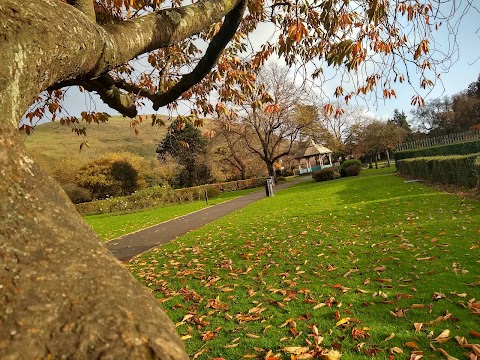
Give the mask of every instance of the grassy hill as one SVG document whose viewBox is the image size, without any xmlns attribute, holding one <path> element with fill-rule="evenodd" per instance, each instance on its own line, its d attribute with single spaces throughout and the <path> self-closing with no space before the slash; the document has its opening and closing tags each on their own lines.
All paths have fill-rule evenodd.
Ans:
<svg viewBox="0 0 480 360">
<path fill-rule="evenodd" d="M 161 116 L 166 123 L 166 127 L 151 126 L 151 116 L 143 115 L 143 122 L 138 128 L 140 133 L 136 135 L 130 125 L 129 119 L 118 116 L 111 117 L 107 123 L 97 124 L 85 124 L 87 131 L 87 136 L 78 136 L 67 126 L 62 126 L 59 122 L 55 122 L 38 125 L 29 137 L 25 134 L 25 144 L 31 156 L 47 170 L 52 169 L 56 163 L 66 157 L 77 157 L 79 161 L 92 159 L 108 152 L 127 151 L 141 156 L 149 160 L 154 160 L 156 156 L 155 149 L 165 134 L 169 123 L 166 116 Z M 80 146 L 85 140 L 89 146 L 83 146 L 80 152 Z M 201 131 L 208 129 L 207 121 Z"/>
</svg>

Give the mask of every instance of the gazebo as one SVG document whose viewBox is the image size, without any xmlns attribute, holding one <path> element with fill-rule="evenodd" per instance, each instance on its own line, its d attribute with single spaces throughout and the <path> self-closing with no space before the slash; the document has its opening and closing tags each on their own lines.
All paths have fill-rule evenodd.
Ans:
<svg viewBox="0 0 480 360">
<path fill-rule="evenodd" d="M 312 139 L 309 146 L 305 150 L 300 152 L 296 157 L 298 164 L 298 170 L 300 175 L 303 174 L 308 173 L 332 166 L 332 160 L 331 155 L 332 151 L 324 146 L 316 144 Z M 328 164 L 325 164 L 324 159 L 325 154 L 328 160 Z"/>
</svg>

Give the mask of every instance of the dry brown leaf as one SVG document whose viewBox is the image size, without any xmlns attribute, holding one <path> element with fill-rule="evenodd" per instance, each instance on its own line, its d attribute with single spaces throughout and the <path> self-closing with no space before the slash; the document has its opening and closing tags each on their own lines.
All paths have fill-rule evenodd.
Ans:
<svg viewBox="0 0 480 360">
<path fill-rule="evenodd" d="M 406 342 L 403 344 L 405 347 L 412 348 L 416 350 L 419 350 L 419 348 L 418 344 L 412 341 L 408 342 Z"/>
<path fill-rule="evenodd" d="M 463 347 L 468 344 L 467 340 L 463 337 L 457 336 L 455 336 L 455 338 L 460 346 Z"/>
<path fill-rule="evenodd" d="M 328 350 L 324 350 L 320 355 L 320 359 L 325 360 L 339 360 L 342 355 L 339 351 L 332 349 Z"/>
<path fill-rule="evenodd" d="M 258 335 L 253 334 L 249 333 L 248 333 L 245 335 L 249 338 L 257 339 L 261 337 Z"/>
<path fill-rule="evenodd" d="M 418 360 L 422 358 L 423 356 L 423 351 L 413 351 L 410 355 L 410 356 L 409 360 Z"/>
<path fill-rule="evenodd" d="M 194 354 L 193 359 L 197 359 L 199 356 L 208 351 L 210 350 L 207 348 L 203 348 L 205 349 L 202 349 L 196 353 Z"/>
<path fill-rule="evenodd" d="M 447 342 L 450 338 L 450 330 L 448 329 L 444 329 L 441 334 L 436 337 L 433 341 L 440 343 L 442 343 Z"/>
<path fill-rule="evenodd" d="M 424 323 L 414 323 L 415 331 L 416 332 L 420 332 L 424 325 Z"/>
<path fill-rule="evenodd" d="M 393 355 L 396 354 L 402 354 L 404 353 L 402 349 L 398 347 L 394 347 L 389 349 L 389 353 Z"/>
<path fill-rule="evenodd" d="M 422 304 L 412 304 L 411 307 L 411 309 L 416 309 L 425 308 L 426 306 Z"/>
<path fill-rule="evenodd" d="M 293 319 L 295 318 L 289 318 L 289 319 L 284 322 L 284 323 L 279 326 L 279 328 L 282 328 L 286 326 L 295 320 Z"/>
<path fill-rule="evenodd" d="M 394 335 L 396 334 L 392 333 L 387 337 L 386 337 L 384 341 L 388 341 L 394 338 L 396 336 Z"/>
<path fill-rule="evenodd" d="M 438 348 L 438 352 L 439 350 L 447 359 L 448 360 L 459 360 L 458 358 L 451 356 L 444 350 L 440 348 Z"/>
<path fill-rule="evenodd" d="M 300 355 L 308 352 L 309 351 L 309 347 L 291 346 L 287 347 L 282 348 L 282 349 L 284 352 L 296 355 Z"/>
</svg>

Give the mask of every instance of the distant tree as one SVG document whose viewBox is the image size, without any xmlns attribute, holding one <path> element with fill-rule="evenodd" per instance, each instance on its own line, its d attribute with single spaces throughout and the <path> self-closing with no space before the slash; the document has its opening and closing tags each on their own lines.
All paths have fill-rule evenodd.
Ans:
<svg viewBox="0 0 480 360">
<path fill-rule="evenodd" d="M 473 96 L 480 97 L 480 73 L 476 81 L 473 82 L 468 86 L 467 91 L 466 91 L 469 96 Z"/>
<path fill-rule="evenodd" d="M 388 166 L 390 166 L 390 151 L 394 150 L 397 144 L 403 142 L 408 132 L 403 128 L 391 122 L 385 122 L 377 120 L 374 120 L 366 125 L 359 128 L 357 135 L 357 146 L 362 153 L 370 158 L 370 167 L 372 167 L 372 159 L 375 163 L 375 168 L 378 168 L 378 155 L 382 153 L 386 153 L 387 157 Z"/>
<path fill-rule="evenodd" d="M 158 156 L 163 159 L 168 155 L 172 156 L 179 164 L 183 166 L 183 169 L 177 177 L 177 187 L 189 187 L 206 183 L 210 181 L 210 172 L 209 167 L 205 160 L 205 156 L 207 151 L 207 139 L 203 136 L 198 128 L 188 119 L 179 118 L 169 126 L 167 134 L 156 149 Z"/>
<path fill-rule="evenodd" d="M 232 126 L 240 126 L 231 124 L 226 120 L 219 119 L 215 131 L 215 136 L 212 140 L 214 144 L 213 154 L 220 163 L 231 169 L 238 172 L 240 180 L 246 179 L 247 175 L 247 167 L 248 159 L 251 155 L 245 142 L 245 139 L 240 135 L 238 130 L 232 129 Z"/>
<path fill-rule="evenodd" d="M 254 93 L 249 102 L 245 103 L 241 109 L 245 114 L 232 127 L 242 136 L 249 150 L 261 159 L 265 164 L 269 175 L 275 177 L 274 163 L 291 152 L 293 147 L 300 137 L 303 129 L 310 125 L 317 115 L 316 106 L 306 104 L 306 92 L 302 86 L 298 86 L 289 78 L 288 69 L 273 63 L 258 75 Z"/>
<path fill-rule="evenodd" d="M 324 106 L 317 105 L 319 115 L 314 120 L 303 133 L 306 134 L 318 144 L 323 144 L 333 152 L 334 157 L 346 157 L 346 155 L 350 155 L 347 144 L 347 140 L 350 133 L 350 128 L 355 124 L 363 124 L 368 121 L 365 115 L 365 111 L 362 107 L 352 106 L 348 106 L 345 104 L 337 104 L 343 110 L 333 113 L 329 113 Z"/>
<path fill-rule="evenodd" d="M 445 97 L 428 101 L 423 106 L 419 106 L 412 110 L 412 114 L 414 122 L 419 131 L 427 133 L 431 136 L 436 136 L 448 134 L 449 124 L 449 118 L 452 112 L 452 101 L 450 97 L 446 96 Z"/>
<path fill-rule="evenodd" d="M 390 122 L 405 130 L 407 135 L 405 140 L 409 141 L 413 140 L 412 135 L 412 131 L 409 124 L 407 120 L 407 117 L 404 111 L 401 112 L 397 109 L 395 109 L 392 118 L 387 121 Z"/>
</svg>

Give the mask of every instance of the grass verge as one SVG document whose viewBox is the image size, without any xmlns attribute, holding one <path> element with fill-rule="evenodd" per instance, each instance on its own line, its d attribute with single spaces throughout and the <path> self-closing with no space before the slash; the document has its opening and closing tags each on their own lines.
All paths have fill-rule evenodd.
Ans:
<svg viewBox="0 0 480 360">
<path fill-rule="evenodd" d="M 250 358 L 307 359 L 311 358 L 332 359 L 359 359 L 366 358 L 387 359 L 445 358 L 447 353 L 458 358 L 474 351 L 474 346 L 465 344 L 479 343 L 480 321 L 480 210 L 476 202 L 442 193 L 418 183 L 404 183 L 403 179 L 392 175 L 348 178 L 322 183 L 302 183 L 260 201 L 139 257 L 126 264 L 136 277 L 154 292 L 177 327 L 191 357 L 198 359 L 235 359 Z M 465 345 L 460 347 L 455 337 Z"/>
<path fill-rule="evenodd" d="M 137 231 L 183 215 L 206 208 L 206 201 L 194 201 L 194 202 L 177 205 L 169 205 L 143 211 L 133 213 L 121 214 L 106 214 L 85 216 L 84 219 L 100 237 L 102 241 L 107 241 L 129 233 Z M 261 189 L 259 187 L 252 189 L 248 189 L 223 193 L 217 197 L 209 200 L 209 206 L 215 205 Z"/>
</svg>

